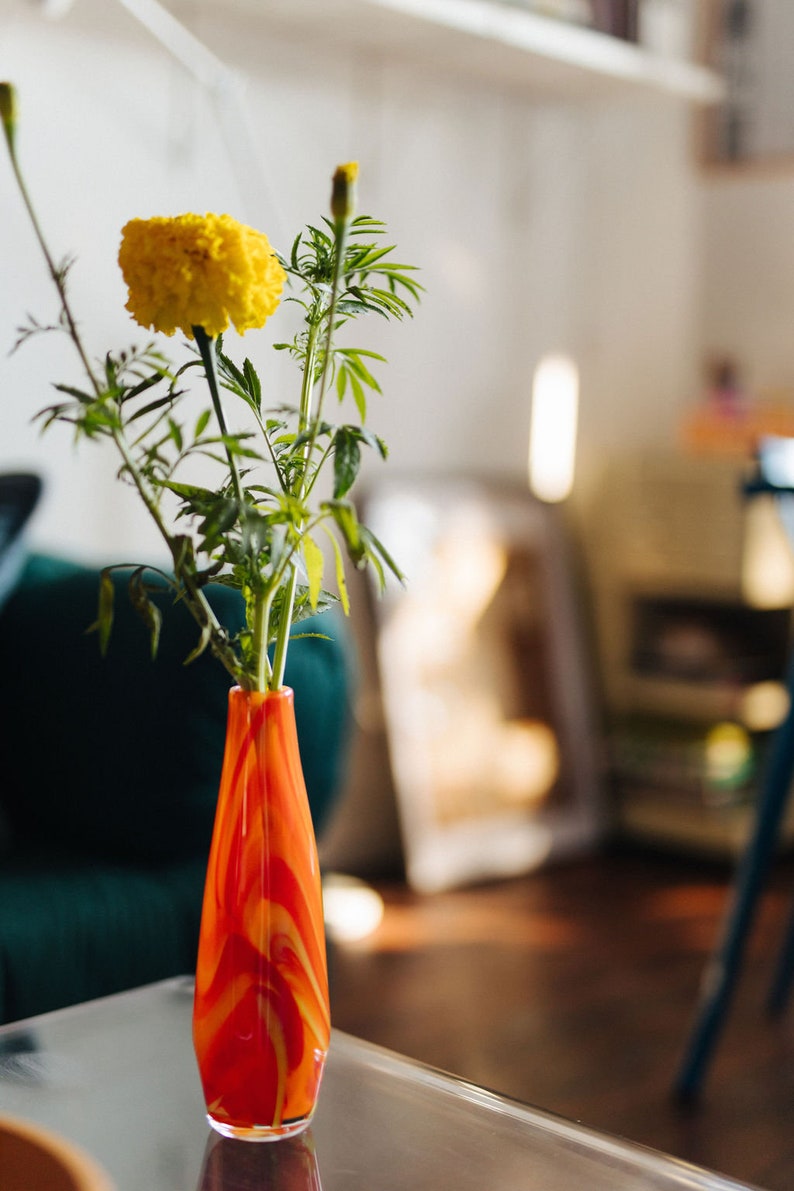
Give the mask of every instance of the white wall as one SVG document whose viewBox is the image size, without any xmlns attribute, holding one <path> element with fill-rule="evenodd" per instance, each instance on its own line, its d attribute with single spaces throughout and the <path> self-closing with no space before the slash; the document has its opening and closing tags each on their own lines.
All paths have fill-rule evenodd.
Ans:
<svg viewBox="0 0 794 1191">
<path fill-rule="evenodd" d="M 361 161 L 361 208 L 387 220 L 401 259 L 421 264 L 428 293 L 416 320 L 395 329 L 366 324 L 355 339 L 388 355 L 384 398 L 373 402 L 371 424 L 391 443 L 393 468 L 462 468 L 521 477 L 525 466 L 529 391 L 534 364 L 546 350 L 570 350 L 581 366 L 580 505 L 610 451 L 671 436 L 678 411 L 698 384 L 695 312 L 700 265 L 697 185 L 692 172 L 687 108 L 651 100 L 599 107 L 570 105 L 547 109 L 509 92 L 448 75 L 414 71 L 409 63 L 361 62 L 351 53 L 264 34 L 254 15 L 214 18 L 198 3 L 179 9 L 201 37 L 241 72 L 263 181 L 236 174 L 207 96 L 113 0 L 77 0 L 69 16 L 50 23 L 24 0 L 0 0 L 0 75 L 18 83 L 21 100 L 20 154 L 55 253 L 75 253 L 72 296 L 94 351 L 146 338 L 128 321 L 116 258 L 119 228 L 130 216 L 222 208 L 263 228 L 280 247 L 325 208 L 330 174 L 341 159 Z M 74 452 L 64 428 L 53 428 L 42 441 L 28 425 L 31 414 L 50 400 L 49 381 L 77 379 L 67 343 L 50 335 L 6 359 L 15 327 L 27 310 L 47 320 L 55 304 L 5 161 L 0 160 L 0 466 L 44 469 L 49 492 L 33 529 L 37 544 L 89 558 L 150 557 L 159 549 L 132 497 L 113 481 L 114 464 L 89 443 Z M 249 336 L 243 344 L 264 370 L 278 364 L 275 382 L 281 400 L 294 378 Z"/>
<path fill-rule="evenodd" d="M 740 176 L 718 175 L 704 178 L 702 188 L 704 263 L 701 297 L 703 348 L 711 355 L 728 355 L 735 358 L 750 390 L 756 393 L 784 391 L 794 400 L 794 169 L 790 168 L 772 172 L 763 169 Z"/>
</svg>

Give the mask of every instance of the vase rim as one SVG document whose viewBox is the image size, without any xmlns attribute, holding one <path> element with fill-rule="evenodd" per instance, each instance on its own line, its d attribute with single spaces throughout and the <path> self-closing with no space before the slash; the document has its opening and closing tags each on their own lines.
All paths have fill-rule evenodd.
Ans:
<svg viewBox="0 0 794 1191">
<path fill-rule="evenodd" d="M 287 685 L 283 685 L 275 691 L 268 688 L 263 691 L 251 690 L 236 684 L 229 689 L 229 697 L 236 696 L 258 697 L 262 699 L 279 698 L 285 698 L 290 699 L 294 697 L 294 689 Z"/>
</svg>

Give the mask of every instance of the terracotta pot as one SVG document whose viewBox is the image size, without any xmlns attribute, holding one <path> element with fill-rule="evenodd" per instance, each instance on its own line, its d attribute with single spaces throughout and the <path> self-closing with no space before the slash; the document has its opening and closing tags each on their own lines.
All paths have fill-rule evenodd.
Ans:
<svg viewBox="0 0 794 1191">
<path fill-rule="evenodd" d="M 70 1141 L 32 1122 L 3 1114 L 0 1118 L 0 1185 L 4 1191 L 32 1191 L 35 1187 L 50 1191 L 115 1191 L 109 1177 L 87 1153 Z"/>
</svg>

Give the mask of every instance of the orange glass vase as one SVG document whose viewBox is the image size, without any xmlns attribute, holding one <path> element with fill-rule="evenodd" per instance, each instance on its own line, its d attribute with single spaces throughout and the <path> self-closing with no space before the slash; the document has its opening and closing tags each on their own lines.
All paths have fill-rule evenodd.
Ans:
<svg viewBox="0 0 794 1191">
<path fill-rule="evenodd" d="M 319 862 L 298 747 L 292 689 L 253 693 L 236 687 L 230 691 L 225 752 L 203 903 L 194 1003 L 193 1038 L 210 1124 L 223 1135 L 256 1140 L 271 1140 L 298 1133 L 308 1125 L 314 1111 L 330 1037 L 327 969 Z"/>
</svg>

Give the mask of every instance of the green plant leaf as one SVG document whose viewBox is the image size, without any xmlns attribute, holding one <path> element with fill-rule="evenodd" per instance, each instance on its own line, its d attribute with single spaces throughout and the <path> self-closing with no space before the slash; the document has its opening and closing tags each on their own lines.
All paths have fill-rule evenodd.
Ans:
<svg viewBox="0 0 794 1191">
<path fill-rule="evenodd" d="M 332 545 L 334 554 L 336 581 L 339 599 L 346 617 L 350 615 L 350 605 L 345 573 L 343 555 L 336 537 L 327 526 L 323 526 Z"/>
<path fill-rule="evenodd" d="M 333 495 L 336 500 L 343 498 L 349 491 L 355 481 L 360 467 L 361 455 L 356 433 L 344 425 L 338 429 L 334 438 L 334 482 Z"/>
<path fill-rule="evenodd" d="M 322 550 L 310 536 L 306 535 L 303 540 L 303 554 L 308 580 L 308 590 L 309 600 L 312 610 L 316 610 L 322 583 L 324 564 L 324 556 Z"/>
<path fill-rule="evenodd" d="M 365 546 L 361 539 L 360 526 L 354 507 L 349 501 L 334 499 L 323 503 L 321 507 L 323 512 L 330 514 L 340 531 L 349 555 L 358 568 L 365 559 Z"/>
<path fill-rule="evenodd" d="M 405 583 L 405 576 L 382 542 L 366 526 L 360 526 L 360 534 L 364 543 L 366 554 L 369 560 L 374 562 L 381 559 L 392 573 L 401 583 Z"/>
<path fill-rule="evenodd" d="M 96 399 L 96 395 L 87 393 L 75 387 L 65 384 L 57 383 L 52 386 L 58 391 L 67 394 L 75 398 L 82 404 L 92 404 Z"/>
<path fill-rule="evenodd" d="M 209 424 L 211 417 L 211 411 L 209 408 L 202 411 L 202 412 L 197 419 L 194 429 L 194 440 L 200 439 Z"/>
<path fill-rule="evenodd" d="M 199 658 L 206 650 L 211 642 L 211 628 L 209 623 L 205 623 L 202 628 L 198 643 L 185 659 L 183 665 L 187 666 Z"/>
<path fill-rule="evenodd" d="M 105 568 L 101 571 L 99 584 L 97 620 L 89 627 L 88 632 L 98 631 L 101 656 L 106 656 L 112 630 L 114 618 L 115 588 L 112 578 L 112 568 Z"/>
<path fill-rule="evenodd" d="M 158 650 L 162 619 L 162 614 L 156 604 L 151 600 L 145 580 L 145 567 L 137 567 L 131 574 L 128 587 L 130 599 L 133 607 L 149 631 L 151 657 L 155 658 Z"/>
</svg>

